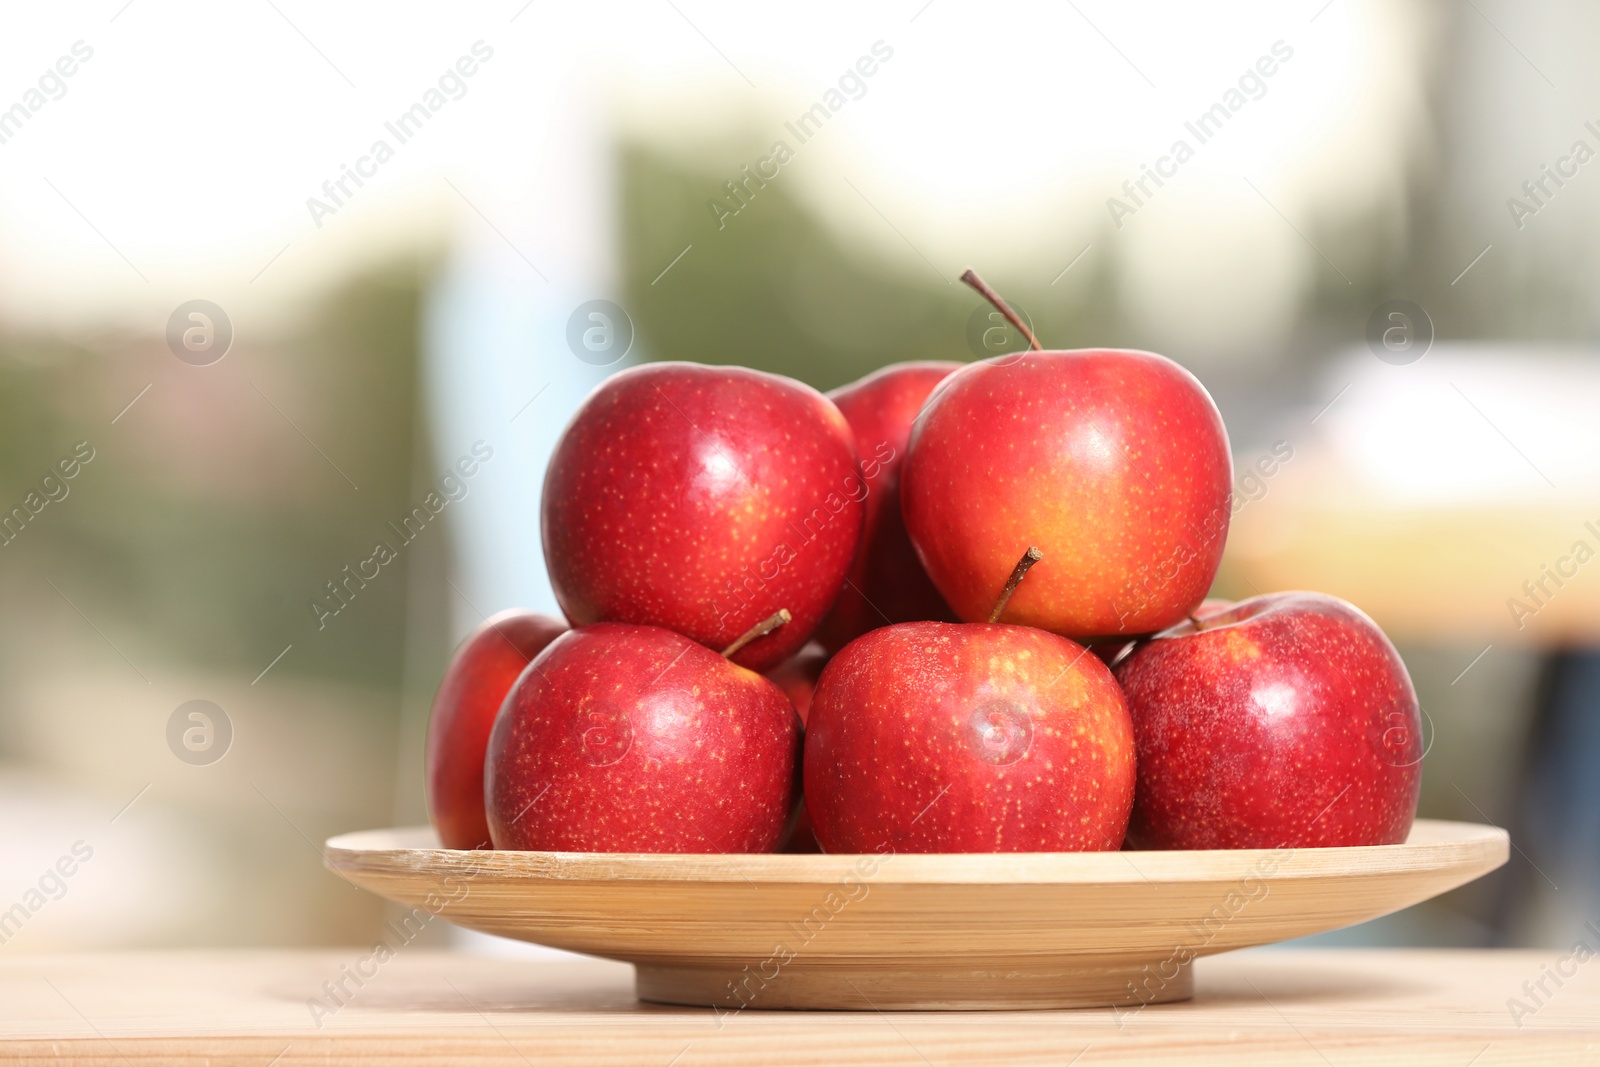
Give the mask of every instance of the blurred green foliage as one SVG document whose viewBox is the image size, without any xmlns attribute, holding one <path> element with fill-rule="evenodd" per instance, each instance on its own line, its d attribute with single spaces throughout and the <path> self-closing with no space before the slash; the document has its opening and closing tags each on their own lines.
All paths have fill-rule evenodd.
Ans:
<svg viewBox="0 0 1600 1067">
<path fill-rule="evenodd" d="M 254 677 L 290 642 L 295 649 L 277 669 L 387 687 L 400 684 L 407 587 L 402 567 L 368 584 L 346 610 L 319 632 L 307 602 L 346 564 L 358 561 L 413 502 L 413 462 L 424 447 L 417 389 L 419 313 L 427 265 L 407 263 L 357 279 L 326 296 L 302 321 L 268 337 L 253 323 L 235 322 L 238 339 L 225 360 L 208 367 L 191 367 L 175 359 L 158 336 L 103 335 L 76 342 L 44 335 L 0 336 L 0 501 L 9 509 L 78 441 L 89 440 L 97 452 L 61 502 L 50 504 L 0 555 L 8 601 L 5 629 L 24 638 L 38 607 L 65 611 L 49 579 L 136 664 L 176 664 Z M 92 657 L 113 655 L 88 628 L 57 636 L 56 644 Z M 27 655 L 35 642 L 7 640 L 5 656 Z M 113 425 L 110 420 L 147 382 L 151 388 Z M 321 449 L 360 487 L 356 491 L 316 450 Z"/>
<path fill-rule="evenodd" d="M 927 359 L 970 360 L 987 353 L 969 343 L 969 317 L 986 304 L 952 274 L 942 285 L 935 269 L 916 259 L 889 261 L 834 233 L 794 195 L 795 176 L 786 169 L 753 194 L 737 216 L 720 220 L 707 203 L 715 197 L 732 204 L 722 184 L 766 151 L 757 137 L 747 134 L 688 156 L 638 141 L 625 143 L 621 151 L 624 292 L 650 358 L 746 365 L 791 376 L 824 390 L 845 384 L 878 367 L 897 361 Z M 973 264 L 1006 298 L 1026 311 L 1044 343 L 1056 347 L 1133 343 L 1112 296 L 1113 258 L 1109 254 L 1086 262 L 1058 287 Z M 693 248 L 662 277 L 661 272 L 689 245 Z"/>
</svg>

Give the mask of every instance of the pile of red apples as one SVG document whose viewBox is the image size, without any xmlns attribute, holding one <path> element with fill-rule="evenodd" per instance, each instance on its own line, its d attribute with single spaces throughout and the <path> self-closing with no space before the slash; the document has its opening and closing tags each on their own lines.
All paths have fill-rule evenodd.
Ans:
<svg viewBox="0 0 1600 1067">
<path fill-rule="evenodd" d="M 542 535 L 548 571 L 565 620 L 514 610 L 487 620 L 458 650 L 435 699 L 427 742 L 427 786 L 433 821 L 444 847 L 584 852 L 1028 852 L 1348 846 L 1402 843 L 1416 814 L 1422 757 L 1419 706 L 1404 664 L 1378 626 L 1348 602 L 1308 591 L 1269 593 L 1235 603 L 1209 599 L 1232 515 L 1232 456 L 1222 418 L 1204 386 L 1174 361 L 1131 350 L 1042 350 L 1025 324 L 971 272 L 962 279 L 987 296 L 1033 347 L 980 363 L 897 363 L 826 395 L 791 379 L 740 367 L 658 362 L 617 373 L 587 398 L 556 446 L 543 486 Z"/>
</svg>

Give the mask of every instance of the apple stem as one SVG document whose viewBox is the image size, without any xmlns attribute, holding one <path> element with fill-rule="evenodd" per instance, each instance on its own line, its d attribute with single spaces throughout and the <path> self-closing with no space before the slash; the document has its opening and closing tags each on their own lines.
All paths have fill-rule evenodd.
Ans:
<svg viewBox="0 0 1600 1067">
<path fill-rule="evenodd" d="M 989 624 L 998 622 L 1007 603 L 1029 569 L 1042 558 L 1042 550 L 1031 545 L 1015 566 L 988 619 Z"/>
<path fill-rule="evenodd" d="M 1197 633 L 1206 630 L 1210 624 L 1203 620 L 1198 616 L 1194 614 L 1190 614 L 1188 618 Z"/>
<path fill-rule="evenodd" d="M 721 655 L 730 658 L 751 642 L 775 630 L 791 621 L 792 616 L 786 608 L 781 610 L 759 622 L 744 633 L 722 651 Z"/>
<path fill-rule="evenodd" d="M 1039 351 L 1043 347 L 1027 324 L 1015 312 L 1004 299 L 977 275 L 970 267 L 960 276 L 960 280 L 975 290 L 992 304 L 1028 341 L 1032 350 Z"/>
</svg>

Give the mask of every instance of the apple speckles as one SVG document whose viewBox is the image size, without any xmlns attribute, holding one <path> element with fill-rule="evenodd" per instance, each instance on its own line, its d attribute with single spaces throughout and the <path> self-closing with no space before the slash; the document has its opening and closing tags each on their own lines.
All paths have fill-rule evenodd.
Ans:
<svg viewBox="0 0 1600 1067">
<path fill-rule="evenodd" d="M 1235 664 L 1260 659 L 1262 648 L 1242 631 L 1234 627 L 1216 632 L 1216 643 L 1222 656 Z"/>
<path fill-rule="evenodd" d="M 1198 382 L 1175 364 L 1148 353 L 1092 350 L 1023 354 L 1011 367 L 972 367 L 949 378 L 924 411 L 903 475 L 906 523 L 941 591 L 965 619 L 983 618 L 996 574 L 1006 573 L 1018 544 L 1039 543 L 1052 565 L 1019 591 L 1012 620 L 1086 638 L 1162 628 L 1199 602 L 1216 570 L 1229 513 L 1231 466 L 1220 418 Z M 1027 426 L 1022 434 L 1008 428 L 1013 420 Z M 1209 522 L 1218 530 L 1196 536 Z"/>
<path fill-rule="evenodd" d="M 1011 626 L 911 623 L 874 630 L 839 653 L 825 671 L 813 699 L 805 771 L 813 828 L 828 851 L 870 851 L 886 844 L 902 851 L 1077 850 L 1115 848 L 1120 843 L 1133 795 L 1132 733 L 1120 692 L 1102 664 L 1073 643 L 1035 630 Z M 1078 689 L 1096 690 L 1100 699 L 1083 708 L 1069 706 L 1060 696 Z M 1063 801 L 1086 806 L 1093 816 L 1084 824 L 1060 818 Z M 1121 787 L 1084 786 L 1084 778 L 1098 783 L 1108 768 L 1116 771 Z M 1052 692 L 1052 683 L 1078 673 L 1073 685 Z M 1082 733 L 1085 720 L 1093 720 L 1099 736 Z"/>
<path fill-rule="evenodd" d="M 791 611 L 791 624 L 746 646 L 736 657 L 747 666 L 769 669 L 803 644 L 835 600 L 852 561 L 862 519 L 860 502 L 836 491 L 859 474 L 849 429 L 827 400 L 797 382 L 740 368 L 656 363 L 617 374 L 591 396 L 561 439 L 547 475 L 542 522 L 547 561 L 562 609 L 577 623 L 611 620 L 661 624 L 718 649 L 781 606 Z"/>
<path fill-rule="evenodd" d="M 1259 847 L 1395 843 L 1404 839 L 1416 809 L 1421 753 L 1419 712 L 1403 663 L 1373 623 L 1341 600 L 1316 594 L 1288 593 L 1255 598 L 1208 617 L 1214 625 L 1198 633 L 1184 625 L 1143 645 L 1117 668 L 1133 711 L 1139 747 L 1140 786 L 1130 839 L 1148 847 Z M 1233 633 L 1246 635 L 1259 653 L 1243 659 L 1217 652 Z M 1387 753 L 1386 742 L 1397 745 L 1399 759 Z"/>
<path fill-rule="evenodd" d="M 486 768 L 492 836 L 496 847 L 589 851 L 771 851 L 788 820 L 800 724 L 792 707 L 777 686 L 676 634 L 654 627 L 601 624 L 574 630 L 548 649 L 537 674 L 529 672 L 507 698 L 508 713 L 498 719 Z M 693 801 L 701 810 L 692 824 L 683 817 Z M 693 693 L 680 684 L 687 677 L 698 676 Z"/>
</svg>

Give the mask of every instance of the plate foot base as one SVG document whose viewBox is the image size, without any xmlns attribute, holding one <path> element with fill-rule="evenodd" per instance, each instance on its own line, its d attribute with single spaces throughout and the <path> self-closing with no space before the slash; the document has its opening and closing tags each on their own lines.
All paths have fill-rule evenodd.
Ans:
<svg viewBox="0 0 1600 1067">
<path fill-rule="evenodd" d="M 946 968 L 931 960 L 927 966 L 894 966 L 865 961 L 838 967 L 820 967 L 771 959 L 747 966 L 700 967 L 636 964 L 636 993 L 641 1000 L 672 1004 L 716 1007 L 730 1012 L 748 1009 L 895 1010 L 1025 1010 L 1127 1006 L 1188 1000 L 1193 996 L 1192 964 L 1170 960 L 1108 961 L 1102 965 L 1077 960 L 1057 966 L 1019 960 L 1011 967 L 1001 960 L 970 969 Z"/>
</svg>

